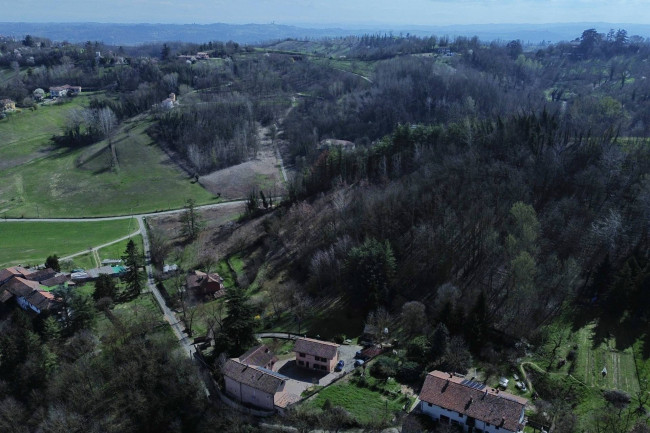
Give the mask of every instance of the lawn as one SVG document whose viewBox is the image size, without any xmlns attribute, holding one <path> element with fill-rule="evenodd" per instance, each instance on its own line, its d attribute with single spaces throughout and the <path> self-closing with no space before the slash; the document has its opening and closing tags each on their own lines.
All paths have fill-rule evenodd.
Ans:
<svg viewBox="0 0 650 433">
<path fill-rule="evenodd" d="M 120 259 L 124 253 L 129 240 L 126 240 L 110 245 L 97 251 L 101 260 L 110 259 Z M 141 254 L 143 251 L 143 241 L 141 235 L 136 235 L 132 239 Z M 134 232 L 137 227 L 134 227 L 133 230 Z"/>
<path fill-rule="evenodd" d="M 43 263 L 47 255 L 54 254 L 63 257 L 109 242 L 132 233 L 137 225 L 129 219 L 94 222 L 4 222 L 0 221 L 0 266 L 7 266 L 19 264 L 34 264 Z"/>
<path fill-rule="evenodd" d="M 0 215 L 8 217 L 71 217 L 123 215 L 182 207 L 188 198 L 194 198 L 198 204 L 215 203 L 215 197 L 189 178 L 153 141 L 145 131 L 153 122 L 144 116 L 126 121 L 119 127 L 113 139 L 120 168 L 112 170 L 110 152 L 105 141 L 80 148 L 68 148 L 54 147 L 50 139 L 52 135 L 61 133 L 66 117 L 71 110 L 81 108 L 87 101 L 87 97 L 80 97 L 65 105 L 42 106 L 36 111 L 25 110 L 0 121 Z"/>
<path fill-rule="evenodd" d="M 323 389 L 312 399 L 308 400 L 307 405 L 312 407 L 321 408 L 328 399 L 333 406 L 341 406 L 351 414 L 356 420 L 362 424 L 376 424 L 382 421 L 388 422 L 392 419 L 395 412 L 400 412 L 408 399 L 400 394 L 398 398 L 390 398 L 379 392 L 363 387 L 357 385 L 344 379 Z"/>
<path fill-rule="evenodd" d="M 85 253 L 87 254 L 80 255 L 68 260 L 60 261 L 61 270 L 64 272 L 70 272 L 74 269 L 89 269 L 94 268 L 98 266 L 95 259 L 93 254 L 89 253 Z"/>
</svg>

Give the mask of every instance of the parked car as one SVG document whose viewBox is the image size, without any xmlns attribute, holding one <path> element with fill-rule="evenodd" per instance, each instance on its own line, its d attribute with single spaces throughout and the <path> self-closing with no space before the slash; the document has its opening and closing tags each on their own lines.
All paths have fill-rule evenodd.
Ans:
<svg viewBox="0 0 650 433">
<path fill-rule="evenodd" d="M 357 351 L 355 354 L 355 358 L 361 360 L 365 361 L 368 360 L 369 356 L 365 354 L 361 351 Z"/>
<path fill-rule="evenodd" d="M 516 382 L 516 387 L 521 390 L 521 391 L 526 392 L 527 390 L 526 384 L 522 381 L 518 381 L 520 382 Z"/>
<path fill-rule="evenodd" d="M 364 365 L 364 360 L 360 359 L 356 359 L 354 363 L 354 367 L 358 367 Z"/>
<path fill-rule="evenodd" d="M 340 360 L 337 364 L 335 368 L 335 371 L 341 371 L 343 369 L 344 365 L 344 361 L 342 360 Z"/>
<path fill-rule="evenodd" d="M 509 381 L 507 378 L 503 377 L 501 377 L 499 381 L 499 386 L 503 388 L 504 389 L 506 389 L 508 385 Z"/>
</svg>

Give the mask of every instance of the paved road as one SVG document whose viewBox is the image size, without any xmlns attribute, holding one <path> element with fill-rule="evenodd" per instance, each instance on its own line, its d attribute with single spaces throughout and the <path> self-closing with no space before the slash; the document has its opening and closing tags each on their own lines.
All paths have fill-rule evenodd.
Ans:
<svg viewBox="0 0 650 433">
<path fill-rule="evenodd" d="M 301 337 L 300 335 L 289 333 L 277 333 L 269 332 L 267 333 L 261 333 L 255 334 L 256 339 L 257 338 L 276 338 L 281 339 L 296 340 L 296 339 Z"/>
<path fill-rule="evenodd" d="M 147 289 L 153 294 L 161 309 L 166 320 L 170 325 L 174 333 L 178 339 L 184 351 L 192 358 L 194 349 L 189 338 L 183 333 L 183 325 L 177 318 L 174 312 L 168 308 L 160 292 L 156 286 L 153 274 L 153 270 L 150 259 L 150 247 L 148 235 L 145 225 L 143 216 L 138 216 L 137 219 L 139 226 L 139 230 L 142 235 L 143 239 L 145 262 L 145 267 L 147 278 Z"/>
<path fill-rule="evenodd" d="M 181 208 L 177 209 L 165 211 L 119 216 L 76 218 L 0 218 L 0 223 L 3 222 L 93 222 L 119 220 L 142 217 L 149 217 L 169 215 L 185 212 L 185 208 Z M 246 200 L 234 200 L 213 204 L 198 206 L 196 206 L 196 209 L 210 209 L 228 206 L 234 204 L 242 204 L 246 202 Z M 282 197 L 273 197 L 277 199 Z"/>
</svg>

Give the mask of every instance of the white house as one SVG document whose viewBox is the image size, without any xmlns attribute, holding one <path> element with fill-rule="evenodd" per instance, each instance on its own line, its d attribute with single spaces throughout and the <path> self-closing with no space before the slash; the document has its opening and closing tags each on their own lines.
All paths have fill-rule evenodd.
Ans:
<svg viewBox="0 0 650 433">
<path fill-rule="evenodd" d="M 434 370 L 427 375 L 419 397 L 421 411 L 440 423 L 451 424 L 462 427 L 464 432 L 473 433 L 518 433 L 523 432 L 525 424 L 524 409 L 527 403 L 527 399 L 520 397 L 488 387 L 484 384 L 469 380 L 459 375 Z"/>
<path fill-rule="evenodd" d="M 179 104 L 177 102 L 175 93 L 171 93 L 168 98 L 162 101 L 161 106 L 165 109 L 172 109 Z"/>
<path fill-rule="evenodd" d="M 56 97 L 67 96 L 70 94 L 77 95 L 81 92 L 82 88 L 79 86 L 71 86 L 67 84 L 62 86 L 49 87 L 50 95 L 52 98 Z"/>
</svg>

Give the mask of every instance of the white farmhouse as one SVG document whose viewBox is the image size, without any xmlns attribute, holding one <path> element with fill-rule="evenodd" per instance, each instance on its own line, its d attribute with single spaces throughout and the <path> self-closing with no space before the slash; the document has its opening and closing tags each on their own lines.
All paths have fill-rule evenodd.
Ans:
<svg viewBox="0 0 650 433">
<path fill-rule="evenodd" d="M 519 433 L 524 431 L 525 422 L 524 409 L 527 403 L 527 399 L 488 387 L 484 384 L 472 381 L 456 374 L 433 371 L 427 375 L 419 397 L 421 411 L 440 423 L 451 424 L 461 427 L 465 433 Z"/>
</svg>

